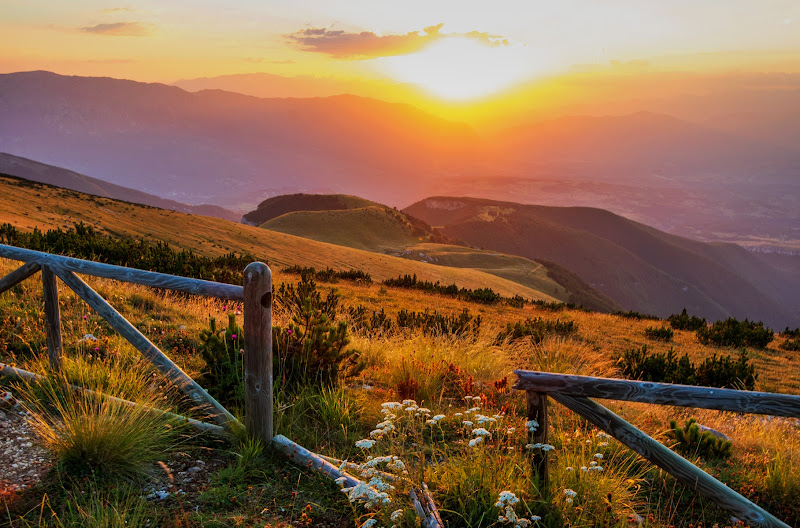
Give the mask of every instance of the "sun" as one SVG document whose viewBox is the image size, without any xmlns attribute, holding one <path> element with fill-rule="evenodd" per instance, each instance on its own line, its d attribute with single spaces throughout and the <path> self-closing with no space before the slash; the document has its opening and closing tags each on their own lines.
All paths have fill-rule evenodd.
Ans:
<svg viewBox="0 0 800 528">
<path fill-rule="evenodd" d="M 464 101 L 485 97 L 501 91 L 529 77 L 530 69 L 518 48 L 514 46 L 493 46 L 465 37 L 448 37 L 435 42 L 417 53 L 381 59 L 387 74 L 396 81 L 413 84 L 437 97 L 452 101 Z"/>
</svg>

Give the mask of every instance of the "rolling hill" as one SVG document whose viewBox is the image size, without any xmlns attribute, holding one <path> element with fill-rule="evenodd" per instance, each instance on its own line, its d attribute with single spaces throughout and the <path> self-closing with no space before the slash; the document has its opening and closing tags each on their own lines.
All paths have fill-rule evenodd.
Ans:
<svg viewBox="0 0 800 528">
<path fill-rule="evenodd" d="M 232 252 L 248 252 L 268 263 L 278 278 L 283 267 L 295 266 L 342 269 L 357 269 L 370 273 L 373 279 L 382 280 L 404 274 L 415 274 L 422 280 L 452 284 L 471 289 L 490 288 L 504 296 L 521 295 L 526 298 L 553 301 L 555 297 L 507 279 L 480 270 L 442 266 L 325 243 L 211 217 L 193 215 L 89 195 L 40 183 L 0 176 L 0 223 L 8 222 L 21 230 L 68 228 L 81 221 L 103 233 L 153 240 L 162 240 L 175 247 L 192 250 L 202 255 L 217 256 Z"/>
<path fill-rule="evenodd" d="M 800 286 L 744 249 L 731 244 L 703 243 L 668 234 L 600 209 L 538 206 L 469 198 L 433 197 L 409 206 L 405 211 L 443 229 L 444 233 L 476 246 L 535 259 L 550 260 L 574 272 L 584 280 L 627 309 L 663 316 L 685 309 L 715 321 L 730 316 L 763 320 L 774 327 L 795 326 L 800 318 Z"/>
<path fill-rule="evenodd" d="M 110 198 L 198 215 L 211 216 L 237 222 L 240 215 L 214 205 L 189 205 L 170 200 L 87 176 L 76 172 L 5 153 L 0 152 L 0 174 L 4 174 L 97 196 Z"/>
<path fill-rule="evenodd" d="M 258 213 L 261 217 L 276 216 L 260 225 L 263 228 L 319 241 L 443 266 L 478 270 L 513 281 L 561 300 L 605 312 L 620 310 L 619 305 L 569 272 L 554 263 L 534 262 L 526 258 L 452 244 L 447 238 L 424 222 L 404 212 L 353 196 L 335 195 L 301 195 L 272 197 L 250 214 Z"/>
</svg>

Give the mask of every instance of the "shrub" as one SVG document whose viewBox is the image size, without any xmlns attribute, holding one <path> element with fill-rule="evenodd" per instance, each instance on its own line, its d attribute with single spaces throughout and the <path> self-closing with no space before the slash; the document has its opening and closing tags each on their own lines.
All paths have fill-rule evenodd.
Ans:
<svg viewBox="0 0 800 528">
<path fill-rule="evenodd" d="M 697 330 L 697 336 L 701 343 L 719 346 L 742 347 L 747 346 L 764 349 L 774 338 L 774 331 L 764 326 L 763 322 L 752 322 L 746 319 L 741 322 L 734 318 L 729 318 L 723 321 L 718 321 L 709 327 Z"/>
<path fill-rule="evenodd" d="M 438 281 L 434 283 L 429 281 L 418 280 L 416 274 L 410 275 L 402 275 L 395 279 L 387 279 L 382 282 L 386 286 L 423 291 L 427 293 L 433 293 L 451 297 L 459 298 L 466 301 L 487 304 L 495 304 L 504 299 L 503 297 L 489 288 L 482 288 L 474 290 L 465 288 L 459 288 L 455 283 L 447 286 L 443 285 Z M 518 299 L 512 302 L 519 303 L 519 299 L 523 298 L 517 295 Z"/>
<path fill-rule="evenodd" d="M 284 273 L 301 275 L 305 274 L 317 280 L 324 282 L 335 282 L 339 280 L 347 280 L 357 282 L 372 283 L 371 275 L 363 271 L 354 269 L 343 271 L 336 271 L 329 267 L 324 270 L 317 270 L 313 267 L 302 267 L 296 265 L 282 269 Z"/>
<path fill-rule="evenodd" d="M 316 284 L 308 274 L 303 274 L 297 286 L 282 284 L 277 293 L 277 301 L 290 311 L 291 321 L 285 328 L 278 325 L 273 326 L 273 350 L 274 370 L 286 389 L 294 389 L 301 385 L 332 386 L 336 384 L 340 376 L 346 373 L 354 373 L 364 367 L 358 362 L 359 354 L 354 349 L 344 350 L 349 343 L 346 322 L 335 320 L 339 302 L 339 295 L 332 289 L 324 299 L 316 288 Z"/>
<path fill-rule="evenodd" d="M 780 344 L 780 349 L 788 351 L 800 351 L 800 339 L 789 339 Z"/>
<path fill-rule="evenodd" d="M 547 337 L 551 335 L 566 336 L 576 333 L 577 327 L 574 321 L 562 321 L 558 318 L 556 321 L 546 320 L 540 317 L 534 319 L 528 318 L 523 322 L 517 322 L 512 325 L 508 323 L 505 329 L 498 333 L 496 340 L 497 344 L 507 340 L 515 340 L 523 338 L 528 338 L 534 343 L 540 343 Z"/>
<path fill-rule="evenodd" d="M 644 314 L 636 311 L 616 311 L 611 314 L 621 317 L 630 319 L 645 320 L 660 320 L 661 318 L 655 315 L 648 314 Z"/>
<path fill-rule="evenodd" d="M 232 284 L 242 284 L 242 272 L 245 267 L 257 258 L 249 254 L 238 255 L 233 252 L 220 257 L 208 258 L 186 250 L 176 251 L 164 242 L 158 240 L 155 244 L 141 240 L 103 235 L 81 222 L 64 231 L 60 229 L 48 230 L 45 234 L 36 228 L 30 233 L 22 233 L 10 224 L 0 224 L 0 242 L 38 251 L 42 251 L 116 265 Z"/>
<path fill-rule="evenodd" d="M 648 339 L 664 341 L 671 341 L 674 335 L 674 331 L 670 328 L 661 326 L 663 327 L 648 327 L 644 330 L 645 335 Z"/>
<path fill-rule="evenodd" d="M 396 318 L 396 327 L 420 331 L 426 335 L 462 335 L 470 332 L 477 333 L 480 327 L 482 320 L 481 316 L 472 316 L 466 308 L 458 315 L 444 315 L 436 311 L 431 312 L 427 309 L 423 312 L 418 312 L 401 309 Z"/>
<path fill-rule="evenodd" d="M 699 456 L 709 459 L 713 459 L 730 458 L 731 452 L 732 442 L 720 438 L 709 431 L 702 431 L 694 418 L 688 418 L 682 428 L 678 426 L 675 420 L 670 421 L 670 435 L 676 442 L 675 446 L 678 451 L 684 455 Z"/>
<path fill-rule="evenodd" d="M 780 332 L 779 336 L 783 337 L 790 338 L 800 338 L 800 328 L 791 329 L 787 326 L 784 331 Z"/>
<path fill-rule="evenodd" d="M 734 360 L 729 356 L 717 357 L 715 353 L 711 358 L 704 360 L 696 370 L 697 385 L 707 386 L 737 388 L 743 388 L 747 390 L 754 390 L 756 379 L 755 366 L 748 363 L 749 357 L 746 349 L 741 349 L 738 359 Z"/>
<path fill-rule="evenodd" d="M 673 314 L 669 316 L 668 321 L 670 325 L 673 329 L 680 330 L 696 331 L 707 327 L 707 322 L 705 318 L 701 318 L 693 315 L 689 316 L 685 307 L 680 314 Z"/>
<path fill-rule="evenodd" d="M 208 328 L 201 331 L 199 336 L 201 355 L 206 365 L 206 369 L 199 379 L 199 383 L 206 388 L 211 395 L 224 406 L 235 406 L 242 409 L 244 404 L 244 390 L 243 359 L 242 352 L 245 346 L 243 329 L 236 322 L 235 314 L 229 314 L 228 324 L 227 328 L 217 328 L 215 317 L 210 319 Z"/>
<path fill-rule="evenodd" d="M 745 349 L 741 350 L 736 361 L 729 356 L 707 358 L 697 369 L 685 353 L 680 359 L 672 348 L 666 353 L 649 354 L 646 345 L 638 349 L 629 349 L 623 353 L 618 362 L 624 376 L 639 380 L 704 386 L 754 389 L 756 379 L 755 366 L 749 363 L 750 358 Z"/>
</svg>

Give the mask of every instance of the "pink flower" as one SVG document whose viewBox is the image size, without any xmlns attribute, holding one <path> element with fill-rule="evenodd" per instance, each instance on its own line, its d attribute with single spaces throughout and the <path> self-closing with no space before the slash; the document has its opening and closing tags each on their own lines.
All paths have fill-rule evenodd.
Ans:
<svg viewBox="0 0 800 528">
<path fill-rule="evenodd" d="M 83 320 L 86 320 L 87 318 L 87 316 L 85 315 L 83 315 Z"/>
<path fill-rule="evenodd" d="M 237 335 L 236 334 L 232 334 L 231 338 L 233 339 L 231 340 L 235 340 L 237 339 Z"/>
<path fill-rule="evenodd" d="M 99 352 L 100 348 L 98 347 L 94 347 L 94 351 L 97 352 Z"/>
<path fill-rule="evenodd" d="M 287 329 L 287 334 L 291 335 L 292 334 L 292 330 L 291 329 Z"/>
</svg>

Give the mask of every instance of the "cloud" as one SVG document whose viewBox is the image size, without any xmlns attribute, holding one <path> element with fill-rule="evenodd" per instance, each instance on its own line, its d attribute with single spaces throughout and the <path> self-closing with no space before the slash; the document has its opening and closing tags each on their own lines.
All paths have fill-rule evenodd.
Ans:
<svg viewBox="0 0 800 528">
<path fill-rule="evenodd" d="M 116 7 L 112 8 L 106 8 L 101 10 L 101 13 L 108 14 L 122 12 L 131 12 L 136 11 L 132 8 L 128 7 Z"/>
<path fill-rule="evenodd" d="M 153 33 L 154 27 L 149 24 L 144 24 L 137 22 L 119 22 L 115 23 L 105 23 L 79 28 L 81 32 L 100 35 L 121 36 L 146 36 Z"/>
<path fill-rule="evenodd" d="M 364 31 L 357 33 L 349 33 L 345 31 L 313 27 L 300 30 L 285 36 L 303 51 L 322 53 L 341 59 L 363 59 L 410 54 L 437 40 L 456 37 L 473 39 L 491 46 L 509 46 L 508 40 L 500 36 L 483 32 L 473 31 L 466 33 L 445 33 L 441 31 L 444 24 L 440 24 L 424 28 L 422 32 L 417 31 L 401 34 L 379 35 L 370 31 Z"/>
</svg>

